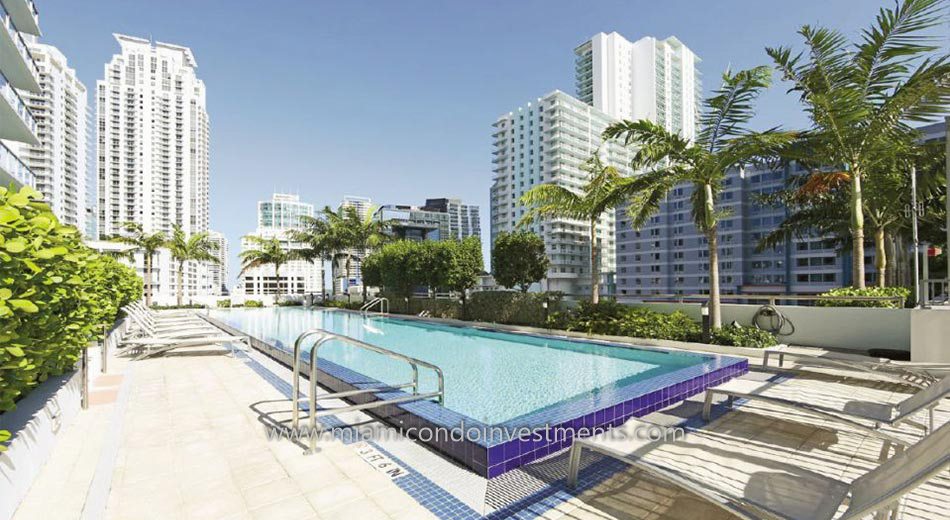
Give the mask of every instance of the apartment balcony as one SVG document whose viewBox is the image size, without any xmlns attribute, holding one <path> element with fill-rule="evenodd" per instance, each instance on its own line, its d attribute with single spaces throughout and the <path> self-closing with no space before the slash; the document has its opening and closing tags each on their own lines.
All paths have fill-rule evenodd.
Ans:
<svg viewBox="0 0 950 520">
<path fill-rule="evenodd" d="M 34 186 L 36 181 L 33 171 L 24 163 L 8 148 L 0 141 L 0 185 L 4 186 L 9 185 L 11 180 L 17 187 L 27 185 Z"/>
<path fill-rule="evenodd" d="M 10 83 L 4 74 L 0 71 L 0 139 L 7 139 L 26 143 L 39 146 L 40 142 L 37 138 L 37 122 L 23 100 Z"/>
<path fill-rule="evenodd" d="M 22 89 L 41 94 L 41 88 L 38 81 L 39 75 L 39 70 L 25 42 L 19 32 L 21 28 L 15 24 L 12 17 L 5 8 L 3 3 L 0 3 L 0 24 L 3 28 L 0 32 L 0 70 L 15 88 Z M 12 1 L 13 5 L 18 2 Z"/>
<path fill-rule="evenodd" d="M 37 36 L 41 36 L 38 12 L 32 0 L 2 0 L 15 26 L 22 32 Z"/>
</svg>

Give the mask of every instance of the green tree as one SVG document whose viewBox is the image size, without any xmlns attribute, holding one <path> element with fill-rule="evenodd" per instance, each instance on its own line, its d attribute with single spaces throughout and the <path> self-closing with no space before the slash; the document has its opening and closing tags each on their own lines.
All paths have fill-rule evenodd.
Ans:
<svg viewBox="0 0 950 520">
<path fill-rule="evenodd" d="M 243 275 L 249 269 L 270 265 L 274 265 L 276 282 L 275 303 L 280 301 L 280 268 L 288 262 L 302 257 L 298 251 L 285 249 L 278 237 L 266 238 L 254 235 L 248 235 L 244 237 L 255 247 L 242 251 L 239 255 L 242 262 L 242 266 L 239 276 Z"/>
<path fill-rule="evenodd" d="M 491 261 L 493 276 L 497 283 L 507 288 L 519 287 L 522 293 L 526 293 L 530 286 L 544 278 L 549 266 L 549 261 L 545 253 L 545 246 L 542 238 L 534 233 L 523 231 L 517 232 L 502 232 L 497 235 L 493 245 Z"/>
<path fill-rule="evenodd" d="M 151 305 L 153 285 L 152 280 L 152 269 L 154 257 L 158 250 L 166 246 L 167 240 L 166 235 L 162 232 L 146 233 L 141 225 L 135 222 L 125 222 L 123 227 L 127 234 L 114 237 L 112 240 L 118 242 L 134 246 L 135 249 L 143 253 L 145 272 L 145 302 L 147 306 Z"/>
<path fill-rule="evenodd" d="M 187 261 L 210 262 L 217 263 L 218 259 L 214 254 L 218 246 L 211 240 L 207 232 L 196 233 L 188 237 L 180 225 L 174 223 L 172 236 L 165 244 L 169 250 L 173 259 L 177 264 L 177 306 L 183 305 L 183 280 L 184 266 Z"/>
<path fill-rule="evenodd" d="M 766 48 L 767 52 L 799 98 L 811 118 L 811 128 L 802 135 L 807 142 L 808 158 L 793 156 L 789 158 L 816 160 L 827 166 L 843 168 L 850 184 L 849 203 L 853 285 L 857 288 L 865 287 L 864 268 L 865 218 L 864 183 L 876 160 L 887 155 L 886 150 L 896 141 L 903 141 L 913 132 L 907 123 L 928 121 L 943 114 L 950 99 L 950 63 L 946 54 L 933 55 L 940 47 L 940 35 L 929 35 L 930 30 L 945 23 L 944 10 L 940 0 L 902 0 L 890 9 L 881 9 L 874 24 L 864 31 L 860 41 L 852 46 L 841 32 L 823 27 L 804 26 L 797 32 L 804 40 L 806 50 L 795 55 L 789 47 Z"/>
<path fill-rule="evenodd" d="M 484 267 L 481 242 L 478 237 L 471 236 L 459 241 L 443 242 L 451 249 L 454 260 L 451 270 L 447 277 L 446 286 L 450 289 L 459 293 L 464 303 L 467 297 L 467 291 L 473 288 L 477 284 L 479 275 L 483 272 Z"/>
<path fill-rule="evenodd" d="M 369 252 L 387 242 L 390 238 L 388 233 L 391 228 L 391 222 L 376 218 L 374 208 L 369 208 L 366 212 L 365 216 L 360 214 L 355 207 L 342 207 L 336 211 L 327 206 L 320 213 L 328 225 L 328 233 L 327 242 L 333 245 L 337 257 L 342 256 L 345 260 L 347 280 L 350 278 L 353 259 L 361 262 Z M 367 299 L 367 283 L 362 283 L 362 290 L 363 301 Z"/>
<path fill-rule="evenodd" d="M 431 280 L 426 280 L 425 275 L 422 270 L 428 261 L 420 259 L 420 243 L 406 240 L 400 240 L 385 244 L 368 255 L 362 264 L 363 277 L 365 283 L 381 287 L 387 291 L 397 296 L 406 298 L 410 303 L 410 311 L 412 294 L 415 288 Z"/>
<path fill-rule="evenodd" d="M 727 212 L 717 209 L 716 205 L 727 170 L 772 154 L 792 141 L 794 135 L 773 129 L 763 132 L 751 132 L 744 127 L 754 114 L 753 103 L 760 91 L 770 86 L 771 74 L 770 68 L 762 66 L 732 74 L 728 70 L 723 74 L 721 86 L 705 101 L 696 140 L 692 142 L 648 120 L 617 122 L 608 127 L 603 134 L 606 139 L 623 138 L 626 145 L 640 146 L 632 163 L 633 169 L 644 173 L 621 180 L 615 191 L 631 200 L 628 210 L 634 228 L 641 228 L 659 208 L 661 203 L 675 186 L 685 183 L 692 184 L 692 216 L 697 229 L 704 234 L 708 245 L 710 319 L 714 328 L 721 327 L 718 249 L 718 222 Z"/>
<path fill-rule="evenodd" d="M 589 229 L 589 246 L 591 301 L 596 304 L 599 300 L 600 266 L 600 239 L 597 234 L 597 225 L 605 213 L 614 209 L 622 200 L 620 190 L 622 177 L 615 168 L 604 164 L 596 152 L 585 163 L 582 167 L 590 176 L 586 185 L 578 192 L 566 187 L 551 183 L 542 184 L 534 187 L 521 197 L 521 203 L 529 207 L 528 211 L 520 221 L 519 226 L 544 218 L 581 220 L 586 223 Z"/>
</svg>

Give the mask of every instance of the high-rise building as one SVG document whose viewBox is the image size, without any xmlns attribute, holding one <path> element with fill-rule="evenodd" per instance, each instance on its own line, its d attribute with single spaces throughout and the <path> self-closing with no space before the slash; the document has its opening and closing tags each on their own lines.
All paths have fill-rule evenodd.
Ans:
<svg viewBox="0 0 950 520">
<path fill-rule="evenodd" d="M 470 236 L 481 237 L 479 206 L 475 205 L 463 204 L 460 199 L 448 198 L 436 198 L 434 199 L 427 199 L 425 204 L 421 209 L 423 210 L 447 213 L 449 217 L 449 237 L 460 240 Z"/>
<path fill-rule="evenodd" d="M 755 167 L 728 170 L 717 208 L 730 213 L 718 223 L 720 286 L 722 294 L 816 294 L 850 283 L 850 257 L 840 254 L 834 242 L 826 237 L 798 237 L 762 251 L 757 250 L 761 239 L 780 225 L 788 216 L 787 208 L 761 203 L 761 196 L 784 189 L 791 177 L 808 173 L 804 169 L 792 165 L 775 168 Z M 622 300 L 672 294 L 685 295 L 709 294 L 709 268 L 708 245 L 704 234 L 698 231 L 693 222 L 690 199 L 692 186 L 682 185 L 674 188 L 657 213 L 639 230 L 632 229 L 625 215 L 618 216 L 617 297 Z M 866 277 L 872 283 L 876 277 L 872 256 L 867 263 Z"/>
<path fill-rule="evenodd" d="M 279 273 L 276 273 L 273 264 L 249 269 L 245 271 L 238 283 L 237 290 L 246 297 L 253 297 L 276 294 L 279 286 L 280 295 L 287 296 L 323 293 L 322 271 L 320 262 L 311 262 L 303 260 L 292 260 L 281 266 Z M 258 225 L 255 234 L 266 239 L 277 238 L 285 250 L 302 249 L 307 245 L 295 242 L 291 238 L 291 232 L 302 228 L 301 217 L 314 215 L 314 208 L 312 204 L 304 203 L 295 195 L 274 193 L 271 200 L 258 202 Z M 247 250 L 258 246 L 244 238 L 241 245 L 242 250 Z"/>
<path fill-rule="evenodd" d="M 662 40 L 652 37 L 644 37 L 632 43 L 615 31 L 609 34 L 599 33 L 575 49 L 575 65 L 577 97 L 613 118 L 633 120 L 647 119 L 663 125 L 666 129 L 692 139 L 695 135 L 699 102 L 701 94 L 701 80 L 697 65 L 700 59 L 674 36 Z"/>
<path fill-rule="evenodd" d="M 598 153 L 605 163 L 614 166 L 624 175 L 632 174 L 629 168 L 633 152 L 616 142 L 602 142 L 601 135 L 604 129 L 616 119 L 593 107 L 560 91 L 555 91 L 499 118 L 493 125 L 495 177 L 491 192 L 491 241 L 502 231 L 515 231 L 528 208 L 520 203 L 521 196 L 536 185 L 552 183 L 578 191 L 591 176 L 581 168 L 593 153 Z M 559 218 L 542 220 L 524 227 L 542 236 L 551 263 L 546 280 L 542 282 L 542 289 L 583 295 L 590 291 L 590 226 L 588 222 Z M 615 270 L 614 215 L 608 212 L 598 221 L 597 230 L 602 287 L 610 287 Z"/>
<path fill-rule="evenodd" d="M 36 95 L 42 94 L 38 67 L 23 36 L 39 36 L 38 15 L 31 0 L 1 0 L 0 5 L 0 98 L 0 185 L 6 186 L 12 183 L 16 186 L 36 186 L 36 175 L 13 148 L 19 148 L 19 142 L 35 146 L 40 145 L 36 119 L 17 90 Z"/>
<path fill-rule="evenodd" d="M 179 224 L 189 233 L 207 231 L 209 226 L 209 125 L 204 84 L 196 75 L 197 63 L 191 50 L 187 47 L 116 34 L 121 50 L 104 66 L 104 79 L 97 82 L 96 99 L 98 131 L 97 151 L 99 232 L 105 236 L 121 233 L 123 222 L 137 222 L 148 232 L 163 231 L 170 234 L 173 224 Z"/>
<path fill-rule="evenodd" d="M 574 49 L 577 98 L 556 91 L 498 119 L 494 125 L 495 178 L 491 193 L 491 226 L 492 242 L 499 232 L 514 230 L 527 210 L 519 201 L 521 196 L 537 184 L 554 183 L 579 191 L 591 175 L 580 167 L 594 153 L 599 153 L 603 162 L 616 168 L 624 175 L 633 175 L 629 167 L 634 152 L 615 142 L 603 142 L 600 135 L 608 125 L 621 119 L 649 119 L 689 138 L 694 138 L 701 84 L 696 65 L 699 59 L 674 36 L 662 41 L 648 36 L 632 43 L 616 33 L 600 33 Z M 540 288 L 574 294 L 587 294 L 590 290 L 590 229 L 588 223 L 565 219 L 537 222 L 529 228 L 544 238 L 551 267 Z M 597 227 L 601 292 L 613 293 L 616 273 L 615 216 L 610 212 L 601 218 Z"/>
<path fill-rule="evenodd" d="M 115 33 L 120 50 L 104 67 L 104 78 L 96 83 L 96 122 L 97 126 L 96 165 L 98 181 L 98 233 L 104 237 L 122 234 L 125 222 L 138 223 L 147 233 L 158 232 L 171 233 L 174 224 L 180 225 L 188 235 L 209 230 L 209 122 L 204 84 L 196 75 L 197 63 L 190 48 Z M 153 294 L 156 300 L 163 302 L 174 297 L 177 265 L 165 254 L 158 254 L 155 267 Z M 200 294 L 206 286 L 207 267 L 188 261 L 184 275 L 186 294 Z M 140 271 L 144 270 L 144 260 L 137 254 L 135 264 Z"/>
<path fill-rule="evenodd" d="M 451 233 L 450 213 L 421 208 L 417 206 L 392 204 L 380 206 L 376 211 L 373 218 L 390 222 L 390 232 L 400 239 L 419 241 L 426 240 L 450 240 L 457 237 Z"/>
<path fill-rule="evenodd" d="M 21 96 L 36 120 L 39 145 L 22 144 L 19 149 L 21 158 L 33 172 L 36 178 L 36 188 L 43 193 L 45 200 L 62 223 L 74 226 L 89 238 L 94 238 L 88 225 L 90 196 L 89 173 L 89 150 L 87 93 L 86 88 L 68 65 L 66 57 L 54 46 L 29 42 L 29 48 L 38 67 L 41 92 L 35 93 L 24 91 Z"/>
<path fill-rule="evenodd" d="M 207 280 L 208 284 L 207 293 L 213 295 L 227 295 L 228 291 L 227 287 L 229 272 L 229 250 L 227 238 L 221 233 L 213 230 L 208 232 L 210 241 L 215 245 L 214 252 L 217 262 L 209 263 L 207 267 L 208 273 Z"/>
</svg>

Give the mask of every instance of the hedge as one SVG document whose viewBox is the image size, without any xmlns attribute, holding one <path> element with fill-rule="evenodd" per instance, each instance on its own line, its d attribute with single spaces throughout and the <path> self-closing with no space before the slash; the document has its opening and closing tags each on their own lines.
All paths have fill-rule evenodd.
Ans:
<svg viewBox="0 0 950 520">
<path fill-rule="evenodd" d="M 548 321 L 548 325 L 553 328 L 597 334 L 680 341 L 702 341 L 702 327 L 681 310 L 666 314 L 643 308 L 628 307 L 610 300 L 604 300 L 596 305 L 584 300 L 574 309 L 552 315 Z M 711 344 L 758 348 L 764 348 L 778 344 L 775 336 L 769 332 L 752 327 L 741 327 L 734 325 L 728 325 L 711 332 Z"/>
<path fill-rule="evenodd" d="M 108 256 L 100 255 L 83 245 L 75 228 L 60 224 L 47 205 L 41 202 L 41 194 L 28 187 L 17 190 L 0 187 L 0 412 L 14 409 L 17 400 L 46 379 L 73 369 L 82 349 L 98 336 L 104 324 L 113 324 L 120 307 L 142 297 L 142 282 L 133 269 Z"/>
<path fill-rule="evenodd" d="M 549 316 L 561 310 L 563 294 L 555 292 L 543 293 L 524 293 L 505 291 L 474 292 L 466 304 L 465 319 L 475 321 L 489 322 L 540 327 L 545 327 Z M 548 302 L 548 309 L 544 308 L 544 302 Z"/>
<path fill-rule="evenodd" d="M 831 290 L 818 296 L 832 296 L 836 297 L 847 296 L 878 297 L 898 297 L 902 299 L 898 302 L 892 301 L 835 300 L 818 300 L 815 306 L 832 307 L 863 307 L 886 308 L 903 308 L 911 293 L 910 289 L 903 287 L 868 287 L 861 289 L 850 287 L 844 287 Z"/>
</svg>

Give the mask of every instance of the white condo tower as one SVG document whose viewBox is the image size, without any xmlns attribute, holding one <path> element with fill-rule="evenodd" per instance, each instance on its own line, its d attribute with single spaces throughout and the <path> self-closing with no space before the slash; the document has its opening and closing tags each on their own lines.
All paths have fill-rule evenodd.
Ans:
<svg viewBox="0 0 950 520">
<path fill-rule="evenodd" d="M 148 232 L 163 231 L 170 234 L 174 222 L 180 225 L 190 234 L 209 230 L 209 127 L 204 84 L 196 75 L 197 64 L 191 50 L 186 47 L 115 34 L 121 49 L 104 68 L 104 79 L 97 82 L 97 122 L 98 126 L 97 163 L 99 186 L 99 230 L 103 237 L 119 233 L 124 222 L 137 222 Z"/>
</svg>

